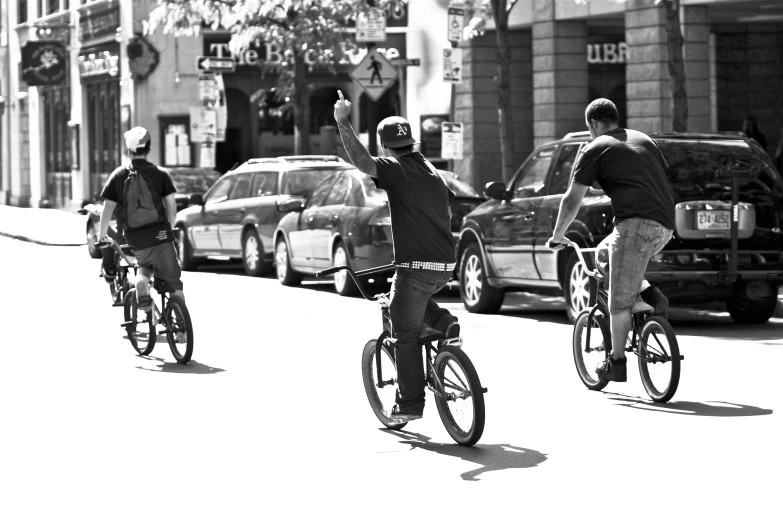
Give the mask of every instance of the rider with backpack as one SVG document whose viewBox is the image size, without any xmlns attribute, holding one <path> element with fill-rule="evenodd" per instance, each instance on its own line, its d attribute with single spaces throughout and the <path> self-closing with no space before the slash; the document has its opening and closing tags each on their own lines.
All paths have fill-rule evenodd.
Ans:
<svg viewBox="0 0 783 522">
<path fill-rule="evenodd" d="M 173 228 L 177 210 L 175 196 L 176 189 L 168 171 L 146 160 L 150 150 L 150 133 L 142 127 L 136 127 L 124 133 L 125 144 L 132 162 L 128 165 L 119 167 L 111 173 L 101 194 L 104 199 L 104 209 L 101 215 L 99 235 L 102 241 L 106 240 L 110 220 L 116 205 L 118 228 L 123 231 L 128 244 L 136 257 L 140 268 L 136 286 L 139 308 L 148 312 L 153 304 L 149 288 L 149 278 L 155 275 L 176 289 L 175 294 L 183 296 L 183 287 Z"/>
</svg>

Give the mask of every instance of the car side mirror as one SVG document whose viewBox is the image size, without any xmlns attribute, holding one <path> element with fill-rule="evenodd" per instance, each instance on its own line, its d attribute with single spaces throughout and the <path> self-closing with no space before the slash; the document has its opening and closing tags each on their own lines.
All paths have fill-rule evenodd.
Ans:
<svg viewBox="0 0 783 522">
<path fill-rule="evenodd" d="M 485 189 L 485 195 L 490 198 L 500 200 L 506 199 L 506 184 L 501 181 L 494 181 L 486 184 Z"/>
<path fill-rule="evenodd" d="M 304 198 L 298 197 L 292 197 L 283 201 L 278 200 L 277 205 L 278 211 L 286 213 L 289 212 L 301 212 L 304 208 Z"/>
<path fill-rule="evenodd" d="M 198 206 L 203 206 L 204 204 L 203 194 L 197 193 L 189 195 L 188 204 L 190 206 L 200 205 Z"/>
</svg>

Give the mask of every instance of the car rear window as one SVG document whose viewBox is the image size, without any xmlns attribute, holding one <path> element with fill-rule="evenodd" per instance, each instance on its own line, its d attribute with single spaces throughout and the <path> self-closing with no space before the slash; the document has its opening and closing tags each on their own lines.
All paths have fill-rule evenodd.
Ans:
<svg viewBox="0 0 783 522">
<path fill-rule="evenodd" d="M 731 189 L 731 172 L 750 169 L 755 171 L 753 180 L 740 180 L 740 190 L 751 190 L 769 193 L 780 193 L 783 189 L 783 183 L 766 158 L 746 142 L 739 140 L 709 140 L 683 139 L 673 140 L 657 139 L 656 141 L 669 166 L 667 175 L 679 200 L 714 198 L 723 199 Z"/>
<path fill-rule="evenodd" d="M 288 171 L 283 173 L 283 177 L 281 190 L 281 194 L 306 196 L 322 181 L 336 171 L 333 169 L 297 169 Z"/>
</svg>

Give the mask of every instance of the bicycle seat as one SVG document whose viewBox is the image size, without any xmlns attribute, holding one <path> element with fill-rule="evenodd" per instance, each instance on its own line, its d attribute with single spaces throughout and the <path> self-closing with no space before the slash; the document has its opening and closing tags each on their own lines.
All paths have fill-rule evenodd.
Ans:
<svg viewBox="0 0 783 522">
<path fill-rule="evenodd" d="M 654 308 L 642 300 L 638 299 L 631 308 L 631 314 L 634 315 L 638 313 L 650 313 L 654 311 Z"/>
</svg>

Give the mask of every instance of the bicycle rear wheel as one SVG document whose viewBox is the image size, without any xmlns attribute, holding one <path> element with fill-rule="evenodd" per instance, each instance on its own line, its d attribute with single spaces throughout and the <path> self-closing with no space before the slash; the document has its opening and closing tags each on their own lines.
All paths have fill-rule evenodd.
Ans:
<svg viewBox="0 0 783 522">
<path fill-rule="evenodd" d="M 656 402 L 667 402 L 673 397 L 678 387 L 681 367 L 681 358 L 678 344 L 675 333 L 667 320 L 659 316 L 650 316 L 642 327 L 639 342 L 637 355 L 639 368 L 643 384 L 649 396 Z"/>
<path fill-rule="evenodd" d="M 134 287 L 126 293 L 123 305 L 127 336 L 136 351 L 141 355 L 149 355 L 153 350 L 156 340 L 156 334 L 155 329 L 145 313 L 139 310 L 136 297 L 136 291 Z M 150 312 L 150 315 L 155 312 Z"/>
<path fill-rule="evenodd" d="M 477 443 L 483 433 L 485 420 L 485 414 L 484 393 L 477 373 L 468 356 L 458 346 L 442 347 L 435 359 L 434 366 L 437 386 L 439 382 L 444 387 L 435 394 L 435 400 L 438 411 L 445 428 L 451 437 L 459 444 L 465 446 L 471 446 Z"/>
<path fill-rule="evenodd" d="M 580 378 L 587 388 L 594 391 L 599 391 L 606 387 L 608 381 L 598 377 L 595 371 L 596 365 L 605 360 L 608 352 L 607 348 L 610 344 L 610 332 L 607 318 L 598 313 L 594 314 L 592 321 L 587 325 L 591 309 L 581 311 L 575 320 L 572 340 L 574 361 Z M 588 330 L 590 332 L 589 347 L 587 337 Z"/>
<path fill-rule="evenodd" d="M 191 360 L 193 349 L 193 332 L 191 319 L 183 298 L 178 295 L 171 295 L 167 303 L 165 312 L 166 332 L 167 340 L 173 355 L 179 364 L 186 364 Z"/>
<path fill-rule="evenodd" d="M 394 430 L 401 430 L 407 423 L 396 423 L 391 420 L 391 410 L 395 403 L 398 387 L 396 366 L 393 355 L 383 341 L 387 337 L 384 333 L 379 340 L 373 339 L 367 342 L 362 352 L 362 377 L 367 397 L 374 413 L 383 425 Z M 376 356 L 378 343 L 380 343 L 381 371 L 384 385 L 380 387 L 377 381 L 377 375 Z"/>
</svg>

